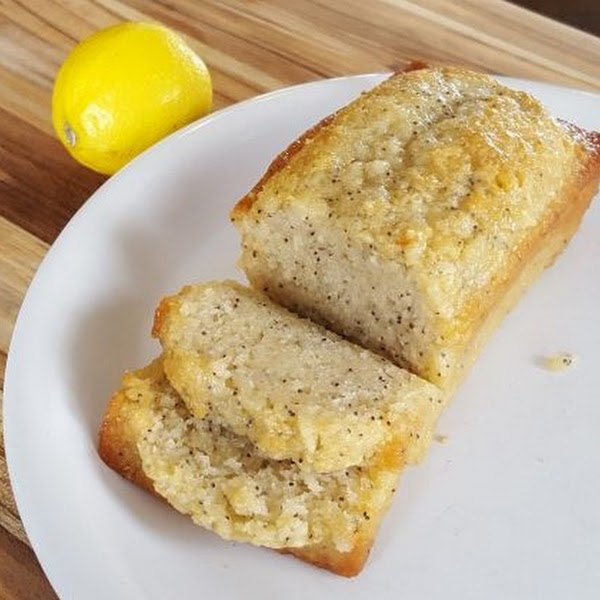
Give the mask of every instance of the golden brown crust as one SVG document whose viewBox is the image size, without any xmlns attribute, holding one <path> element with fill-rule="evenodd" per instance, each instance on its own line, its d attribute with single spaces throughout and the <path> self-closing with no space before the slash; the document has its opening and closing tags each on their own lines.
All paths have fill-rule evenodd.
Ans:
<svg viewBox="0 0 600 600">
<path fill-rule="evenodd" d="M 173 305 L 172 297 L 164 297 L 159 303 L 155 311 L 152 329 L 151 333 L 152 337 L 159 338 L 159 333 L 164 326 L 167 316 L 171 309 L 172 303 Z M 185 289 L 187 288 L 183 288 L 182 293 Z"/>
<path fill-rule="evenodd" d="M 462 360 L 462 367 L 454 379 L 447 384 L 447 389 L 451 394 L 458 387 L 479 353 L 481 349 L 503 319 L 517 303 L 524 293 L 544 270 L 552 265 L 576 232 L 585 212 L 597 190 L 600 177 L 600 154 L 596 154 L 590 162 L 589 168 L 582 172 L 582 178 L 570 186 L 561 205 L 561 209 L 550 214 L 548 219 L 539 225 L 537 234 L 531 237 L 530 243 L 516 254 L 506 278 L 500 281 L 490 294 L 494 300 L 489 304 L 482 303 L 476 310 L 469 334 L 469 342 L 465 344 L 466 352 Z"/>
<path fill-rule="evenodd" d="M 293 156 L 299 152 L 307 143 L 331 123 L 337 114 L 337 112 L 327 116 L 305 132 L 278 155 L 277 155 L 261 178 L 249 192 L 242 198 L 238 202 L 231 211 L 230 216 L 231 220 L 234 221 L 248 213 L 266 182 L 288 164 Z"/>
<path fill-rule="evenodd" d="M 152 482 L 143 471 L 135 440 L 128 422 L 127 400 L 122 390 L 118 390 L 112 397 L 105 414 L 99 434 L 98 451 L 101 458 L 108 466 L 125 478 L 156 495 Z"/>
<path fill-rule="evenodd" d="M 301 548 L 291 548 L 280 551 L 285 554 L 290 554 L 300 559 L 313 565 L 333 572 L 339 575 L 347 577 L 352 577 L 358 575 L 363 568 L 367 560 L 372 545 L 373 539 L 367 540 L 359 540 L 351 551 L 343 553 L 329 547 L 316 546 Z"/>
<path fill-rule="evenodd" d="M 523 294 L 535 281 L 540 274 L 554 262 L 576 232 L 586 210 L 597 191 L 600 178 L 600 133 L 585 131 L 569 123 L 563 123 L 574 136 L 581 139 L 589 151 L 586 160 L 575 178 L 565 188 L 561 199 L 531 233 L 526 243 L 515 249 L 501 279 L 490 289 L 486 299 L 476 298 L 464 314 L 469 317 L 469 326 L 465 335 L 469 341 L 464 344 L 466 351 L 462 359 L 462 367 L 455 375 L 454 379 L 446 383 L 446 388 L 450 393 L 456 389 L 470 368 L 484 344 L 509 311 L 514 307 Z"/>
<path fill-rule="evenodd" d="M 406 73 L 412 71 L 424 69 L 431 67 L 428 63 L 418 59 L 410 61 L 406 66 L 401 69 L 395 71 L 395 73 Z"/>
<path fill-rule="evenodd" d="M 237 202 L 230 214 L 231 221 L 235 221 L 247 214 L 256 200 L 258 195 L 263 188 L 265 183 L 288 164 L 294 155 L 298 153 L 305 145 L 332 122 L 340 111 L 344 110 L 347 107 L 342 108 L 323 119 L 306 131 L 278 155 L 273 160 L 261 178 L 249 192 Z M 407 66 L 394 72 L 394 74 L 405 73 L 417 70 L 428 68 L 428 64 L 419 60 L 415 60 L 410 62 Z"/>
</svg>

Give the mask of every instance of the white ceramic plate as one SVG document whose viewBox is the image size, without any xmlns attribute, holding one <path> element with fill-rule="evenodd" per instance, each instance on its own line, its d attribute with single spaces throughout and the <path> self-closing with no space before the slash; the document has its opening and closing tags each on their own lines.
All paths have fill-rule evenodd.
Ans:
<svg viewBox="0 0 600 600">
<path fill-rule="evenodd" d="M 600 204 L 596 201 L 567 251 L 526 296 L 495 335 L 441 421 L 439 431 L 449 436 L 446 444 L 434 444 L 426 463 L 407 472 L 364 571 L 357 579 L 346 580 L 271 551 L 225 542 L 198 527 L 106 468 L 96 455 L 96 434 L 106 404 L 124 369 L 140 366 L 159 352 L 149 333 L 154 308 L 159 298 L 186 283 L 236 275 L 237 236 L 227 217 L 230 207 L 256 180 L 275 154 L 314 122 L 381 80 L 383 76 L 369 75 L 313 83 L 270 94 L 220 112 L 176 134 L 151 149 L 99 189 L 66 227 L 38 270 L 19 315 L 8 359 L 4 401 L 5 441 L 13 487 L 29 537 L 53 586 L 63 599 L 111 600 L 219 598 L 278 599 L 392 598 L 455 599 L 534 599 L 597 598 L 600 581 L 600 371 L 598 367 L 600 319 Z M 513 79 L 507 82 L 536 94 L 557 115 L 589 128 L 600 128 L 600 96 Z M 564 350 L 579 354 L 579 364 L 565 373 L 551 373 L 538 366 L 539 357 Z"/>
</svg>

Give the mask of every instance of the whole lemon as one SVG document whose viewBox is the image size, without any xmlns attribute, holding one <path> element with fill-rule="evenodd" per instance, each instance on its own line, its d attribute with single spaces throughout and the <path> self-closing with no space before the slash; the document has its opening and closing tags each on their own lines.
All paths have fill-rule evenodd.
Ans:
<svg viewBox="0 0 600 600">
<path fill-rule="evenodd" d="M 52 104 L 52 119 L 54 128 L 59 138 L 73 157 L 88 167 L 105 174 L 114 173 L 139 153 L 163 137 L 209 112 L 212 104 L 212 89 L 210 75 L 204 63 L 182 38 L 164 26 L 138 22 L 126 22 L 97 32 L 81 42 L 73 49 L 58 72 L 54 85 Z"/>
</svg>

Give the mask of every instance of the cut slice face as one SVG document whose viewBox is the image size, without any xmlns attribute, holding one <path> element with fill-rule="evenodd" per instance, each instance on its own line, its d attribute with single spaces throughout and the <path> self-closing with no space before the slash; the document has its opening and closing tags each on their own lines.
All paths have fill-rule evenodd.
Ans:
<svg viewBox="0 0 600 600">
<path fill-rule="evenodd" d="M 393 443 L 410 463 L 418 461 L 426 451 L 444 399 L 438 389 L 386 360 L 347 341 L 308 320 L 300 318 L 270 301 L 266 296 L 232 281 L 185 287 L 178 295 L 163 300 L 157 311 L 154 332 L 163 345 L 165 374 L 196 417 L 209 417 L 213 422 L 249 439 L 265 455 L 279 460 L 292 459 L 302 468 L 319 472 L 328 472 L 362 464 L 386 444 Z"/>
<path fill-rule="evenodd" d="M 109 465 L 125 476 L 153 490 L 179 511 L 190 516 L 198 524 L 214 531 L 225 538 L 289 551 L 300 557 L 344 574 L 353 574 L 362 567 L 374 538 L 379 522 L 390 502 L 403 466 L 401 454 L 392 446 L 383 447 L 365 465 L 325 474 L 308 473 L 291 460 L 279 461 L 263 457 L 249 441 L 207 419 L 194 418 L 164 375 L 160 358 L 144 369 L 124 375 L 121 388 L 113 397 L 106 414 L 100 437 L 100 454 Z"/>
</svg>

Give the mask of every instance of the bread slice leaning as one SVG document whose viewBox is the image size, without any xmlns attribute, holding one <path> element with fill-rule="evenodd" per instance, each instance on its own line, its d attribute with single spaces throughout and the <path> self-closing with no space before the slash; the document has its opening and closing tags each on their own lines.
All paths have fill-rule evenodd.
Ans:
<svg viewBox="0 0 600 600">
<path fill-rule="evenodd" d="M 192 413 L 199 417 L 207 417 L 237 434 L 246 437 L 266 455 L 276 459 L 293 459 L 302 468 L 319 472 L 329 472 L 364 463 L 384 445 L 391 443 L 401 449 L 407 462 L 414 463 L 422 458 L 430 442 L 443 402 L 443 396 L 437 388 L 378 356 L 347 341 L 306 319 L 301 319 L 274 303 L 265 295 L 233 281 L 216 281 L 205 284 L 185 287 L 179 294 L 163 299 L 156 312 L 154 332 L 163 346 L 165 374 Z"/>
<path fill-rule="evenodd" d="M 600 173 L 600 136 L 557 122 L 531 95 L 509 89 L 491 77 L 457 68 L 424 68 L 394 75 L 303 135 L 274 161 L 262 179 L 237 205 L 230 216 L 241 233 L 242 247 L 241 265 L 254 286 L 288 308 L 321 323 L 450 391 L 454 390 L 483 343 L 528 286 L 552 261 L 570 239 L 596 190 Z"/>
<path fill-rule="evenodd" d="M 249 441 L 217 425 L 210 420 L 194 417 L 164 376 L 162 360 L 158 359 L 146 368 L 124 375 L 121 389 L 114 394 L 106 412 L 99 436 L 99 453 L 106 464 L 123 476 L 162 498 L 179 511 L 190 516 L 196 523 L 213 531 L 225 538 L 269 547 L 290 553 L 308 562 L 346 576 L 356 575 L 365 563 L 379 524 L 390 502 L 404 463 L 402 455 L 394 445 L 383 447 L 364 465 L 326 474 L 309 473 L 290 460 L 279 461 L 263 457 Z"/>
</svg>

